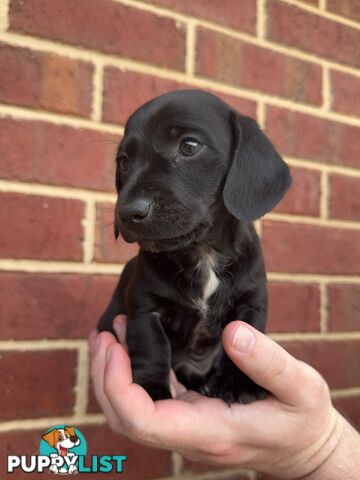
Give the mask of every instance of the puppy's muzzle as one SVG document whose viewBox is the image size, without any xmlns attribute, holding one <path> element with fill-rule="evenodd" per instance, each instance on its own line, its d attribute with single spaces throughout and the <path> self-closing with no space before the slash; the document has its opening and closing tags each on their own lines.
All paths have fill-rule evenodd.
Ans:
<svg viewBox="0 0 360 480">
<path fill-rule="evenodd" d="M 125 223 L 130 225 L 133 224 L 137 224 L 145 221 L 150 217 L 151 205 L 151 201 L 147 200 L 143 198 L 140 198 L 120 205 L 118 210 L 118 214 L 121 220 Z"/>
</svg>

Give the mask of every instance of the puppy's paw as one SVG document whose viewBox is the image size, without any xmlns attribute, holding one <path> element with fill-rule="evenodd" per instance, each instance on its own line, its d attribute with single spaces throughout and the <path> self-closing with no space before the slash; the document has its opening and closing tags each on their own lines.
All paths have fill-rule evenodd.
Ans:
<svg viewBox="0 0 360 480">
<path fill-rule="evenodd" d="M 267 390 L 253 382 L 250 378 L 242 374 L 238 375 L 228 375 L 225 373 L 220 373 L 213 375 L 203 387 L 201 393 L 202 393 L 210 397 L 222 398 L 229 406 L 233 403 L 247 404 L 257 400 L 260 400 L 267 397 L 268 393 Z"/>
<path fill-rule="evenodd" d="M 153 401 L 165 399 L 171 399 L 172 397 L 170 390 L 168 385 L 164 383 L 150 382 L 140 382 L 141 386 L 145 389 L 152 399 Z"/>
</svg>

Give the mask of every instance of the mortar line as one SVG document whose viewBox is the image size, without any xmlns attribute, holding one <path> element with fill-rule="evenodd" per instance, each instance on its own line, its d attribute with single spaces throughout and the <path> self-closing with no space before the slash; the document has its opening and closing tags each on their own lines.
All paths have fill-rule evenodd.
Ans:
<svg viewBox="0 0 360 480">
<path fill-rule="evenodd" d="M 0 259 L 0 270 L 5 271 L 35 273 L 47 273 L 51 274 L 55 273 L 72 274 L 87 274 L 110 275 L 118 275 L 122 272 L 124 265 L 122 264 L 90 263 L 86 264 L 81 262 L 49 261 L 18 259 Z"/>
<path fill-rule="evenodd" d="M 261 39 L 265 39 L 266 37 L 266 15 L 265 4 L 265 0 L 257 0 L 256 20 L 256 33 L 258 38 Z"/>
<path fill-rule="evenodd" d="M 312 5 L 303 3 L 296 0 L 282 0 L 282 2 L 299 8 L 300 10 L 304 10 L 308 12 L 316 15 L 336 22 L 351 27 L 355 29 L 360 29 L 360 25 L 357 21 L 351 20 L 333 13 L 319 8 Z"/>
<path fill-rule="evenodd" d="M 301 282 L 304 283 L 318 283 L 323 282 L 327 284 L 360 284 L 360 277 L 355 275 L 356 276 L 348 275 L 336 275 L 316 274 L 300 273 L 278 272 L 273 272 L 269 271 L 267 274 L 267 278 L 271 281 Z"/>
<path fill-rule="evenodd" d="M 176 477 L 182 473 L 184 461 L 183 456 L 176 452 L 172 452 L 171 454 L 172 460 L 172 465 L 173 467 L 172 472 L 172 476 L 175 477 Z"/>
<path fill-rule="evenodd" d="M 196 57 L 196 25 L 195 21 L 189 21 L 187 26 L 186 43 L 186 50 L 185 65 L 186 65 L 185 69 L 187 77 L 193 78 L 195 73 Z"/>
<path fill-rule="evenodd" d="M 82 221 L 84 231 L 83 248 L 83 261 L 88 264 L 92 262 L 94 258 L 95 239 L 96 221 L 96 216 L 95 203 L 93 199 L 88 199 L 86 202 L 85 215 Z"/>
<path fill-rule="evenodd" d="M 266 110 L 264 101 L 260 100 L 258 100 L 257 103 L 256 115 L 257 121 L 260 127 L 264 130 L 265 130 L 266 122 Z"/>
<path fill-rule="evenodd" d="M 73 187 L 67 187 L 34 183 L 30 183 L 15 181 L 0 180 L 0 192 L 9 192 L 20 193 L 26 195 L 32 195 L 45 196 L 68 199 L 76 199 L 88 202 L 106 202 L 115 203 L 117 194 L 104 192 L 87 190 Z"/>
<path fill-rule="evenodd" d="M 0 5 L 0 32 L 4 31 L 4 32 L 8 30 L 9 26 L 9 16 L 10 10 L 9 8 L 10 4 L 10 0 L 1 0 Z"/>
<path fill-rule="evenodd" d="M 330 76 L 329 67 L 327 66 L 322 66 L 322 94 L 323 100 L 322 109 L 328 113 L 331 109 L 331 93 L 330 80 Z"/>
<path fill-rule="evenodd" d="M 321 11 L 325 11 L 327 7 L 327 0 L 319 0 L 319 10 Z"/>
<path fill-rule="evenodd" d="M 281 222 L 294 223 L 301 225 L 310 225 L 322 227 L 356 230 L 360 230 L 360 222 L 355 222 L 343 220 L 324 219 L 320 217 L 315 217 L 300 215 L 294 215 L 279 213 L 267 213 L 263 220 L 268 220 Z"/>
<path fill-rule="evenodd" d="M 36 351 L 59 350 L 79 350 L 84 349 L 87 345 L 87 341 L 83 339 L 47 339 L 25 340 L 16 340 L 10 339 L 8 340 L 0 340 L 0 351 Z"/>
<path fill-rule="evenodd" d="M 325 333 L 329 332 L 328 317 L 328 294 L 327 285 L 323 282 L 321 282 L 320 285 L 320 331 L 321 333 Z"/>
<path fill-rule="evenodd" d="M 57 125 L 73 127 L 77 129 L 81 128 L 118 135 L 122 135 L 124 131 L 123 127 L 112 124 L 100 123 L 96 123 L 90 119 L 81 119 L 80 117 L 68 116 L 51 112 L 45 112 L 36 110 L 32 110 L 24 107 L 2 104 L 0 104 L 0 117 L 11 117 L 15 119 L 46 122 Z"/>
<path fill-rule="evenodd" d="M 74 388 L 75 392 L 75 396 L 74 415 L 78 417 L 86 416 L 87 407 L 88 403 L 89 379 L 89 361 L 88 348 L 87 344 L 83 344 L 78 350 L 77 368 L 76 383 Z"/>
<path fill-rule="evenodd" d="M 9 432 L 15 430 L 19 430 L 23 431 L 27 430 L 48 429 L 50 425 L 69 424 L 75 424 L 76 426 L 83 425 L 102 425 L 107 422 L 103 414 L 87 414 L 80 417 L 73 416 L 36 418 L 17 420 L 11 420 L 0 423 L 0 432 Z"/>
<path fill-rule="evenodd" d="M 102 63 L 96 61 L 95 66 L 95 71 L 93 77 L 92 102 L 92 110 L 91 119 L 95 122 L 100 123 L 102 118 L 102 109 L 103 89 L 103 85 L 104 67 Z"/>
<path fill-rule="evenodd" d="M 360 386 L 356 387 L 351 387 L 339 389 L 332 389 L 331 392 L 331 397 L 334 398 L 341 398 L 355 396 L 359 396 L 360 394 Z"/>
<path fill-rule="evenodd" d="M 326 224 L 329 220 L 329 180 L 327 172 L 324 170 L 322 170 L 320 180 L 321 184 L 320 207 L 320 216 L 324 221 Z"/>
<path fill-rule="evenodd" d="M 325 333 L 320 332 L 316 333 L 309 332 L 274 333 L 270 333 L 269 335 L 273 340 L 277 342 L 290 341 L 311 341 L 309 342 L 324 341 L 328 342 L 337 341 L 343 341 L 360 340 L 360 331 L 354 331 L 350 332 L 323 332 Z"/>
<path fill-rule="evenodd" d="M 284 159 L 290 164 L 299 167 L 304 168 L 321 171 L 324 171 L 330 174 L 337 174 L 349 176 L 354 177 L 360 177 L 360 169 L 356 169 L 355 167 L 328 165 L 324 163 L 318 162 L 312 160 L 302 159 L 285 155 L 283 155 Z"/>
</svg>

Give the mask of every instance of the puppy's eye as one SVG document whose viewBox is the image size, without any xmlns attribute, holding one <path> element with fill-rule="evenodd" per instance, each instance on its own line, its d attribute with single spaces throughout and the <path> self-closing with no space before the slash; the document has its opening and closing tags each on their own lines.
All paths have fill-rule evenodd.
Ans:
<svg viewBox="0 0 360 480">
<path fill-rule="evenodd" d="M 181 153 L 185 156 L 192 156 L 199 151 L 202 145 L 195 139 L 193 138 L 188 137 L 188 138 L 183 139 L 180 144 L 180 149 Z"/>
<path fill-rule="evenodd" d="M 129 172 L 130 166 L 130 162 L 129 158 L 125 155 L 121 155 L 117 158 L 117 162 L 118 161 L 121 173 L 126 174 Z"/>
</svg>

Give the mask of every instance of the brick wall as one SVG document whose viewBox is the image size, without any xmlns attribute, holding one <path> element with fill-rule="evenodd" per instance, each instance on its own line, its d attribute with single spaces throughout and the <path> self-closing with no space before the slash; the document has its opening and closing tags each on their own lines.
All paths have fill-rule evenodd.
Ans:
<svg viewBox="0 0 360 480">
<path fill-rule="evenodd" d="M 269 333 L 295 355 L 317 367 L 331 386 L 335 405 L 360 426 L 360 195 L 359 153 L 360 149 L 360 12 L 358 2 L 349 0 L 76 0 L 0 0 L 0 298 L 0 373 L 2 393 L 0 397 L 0 453 L 36 453 L 40 433 L 54 424 L 65 422 L 77 425 L 88 438 L 92 454 L 128 453 L 127 480 L 180 477 L 190 470 L 196 478 L 255 480 L 255 473 L 231 469 L 223 472 L 182 460 L 178 455 L 146 449 L 111 434 L 89 388 L 86 336 L 106 304 L 121 268 L 120 264 L 136 253 L 134 247 L 122 243 L 114 245 L 112 230 L 114 152 L 127 117 L 135 107 L 154 96 L 177 88 L 198 87 L 214 92 L 243 113 L 256 117 L 291 166 L 295 184 L 280 205 L 259 224 L 270 281 L 270 306 Z"/>
</svg>

